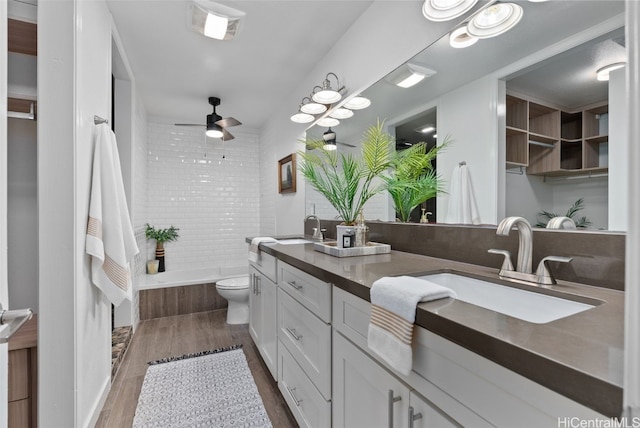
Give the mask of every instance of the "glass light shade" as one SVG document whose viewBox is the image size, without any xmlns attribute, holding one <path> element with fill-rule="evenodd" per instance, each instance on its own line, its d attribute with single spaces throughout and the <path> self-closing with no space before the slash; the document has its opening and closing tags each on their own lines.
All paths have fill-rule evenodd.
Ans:
<svg viewBox="0 0 640 428">
<path fill-rule="evenodd" d="M 204 34 L 205 36 L 220 40 L 223 40 L 227 32 L 228 25 L 229 19 L 226 17 L 216 15 L 209 12 L 206 19 L 204 29 Z"/>
<path fill-rule="evenodd" d="M 486 8 L 467 23 L 467 31 L 469 35 L 480 39 L 494 37 L 504 33 L 514 27 L 521 19 L 523 15 L 523 10 L 521 6 L 513 3 L 497 3 Z"/>
<path fill-rule="evenodd" d="M 334 127 L 339 125 L 340 121 L 334 118 L 328 117 L 326 117 L 321 119 L 316 123 L 320 126 L 325 127 Z"/>
<path fill-rule="evenodd" d="M 366 108 L 370 106 L 371 105 L 371 101 L 367 98 L 360 96 L 356 96 L 344 104 L 344 107 L 351 110 L 358 110 Z"/>
<path fill-rule="evenodd" d="M 313 94 L 312 98 L 315 102 L 323 104 L 331 104 L 339 101 L 342 97 L 338 92 L 329 88 L 330 89 L 324 89 L 317 92 Z"/>
<path fill-rule="evenodd" d="M 598 81 L 608 81 L 610 76 L 609 75 L 610 72 L 623 67 L 627 64 L 623 62 L 618 62 L 620 63 L 616 63 L 608 65 L 597 70 L 597 76 L 596 76 Z"/>
<path fill-rule="evenodd" d="M 465 48 L 470 46 L 474 44 L 478 41 L 478 38 L 469 35 L 466 25 L 456 29 L 450 33 L 449 42 L 450 40 L 450 46 L 454 48 Z"/>
<path fill-rule="evenodd" d="M 423 16 L 432 21 L 439 22 L 451 20 L 462 15 L 471 9 L 477 2 L 477 0 L 425 0 L 422 9 Z"/>
<path fill-rule="evenodd" d="M 314 115 L 324 113 L 327 109 L 327 107 L 323 104 L 322 104 L 315 102 L 310 102 L 312 103 L 307 103 L 302 105 L 300 109 L 303 113 L 305 113 Z"/>
<path fill-rule="evenodd" d="M 352 110 L 345 108 L 337 108 L 330 113 L 329 116 L 336 119 L 346 119 L 352 117 L 354 114 Z"/>
<path fill-rule="evenodd" d="M 222 138 L 224 134 L 223 133 L 220 129 L 214 128 L 210 129 L 209 128 L 206 132 L 206 135 L 211 138 Z"/>
<path fill-rule="evenodd" d="M 323 149 L 325 150 L 332 151 L 337 150 L 337 147 L 335 142 L 327 142 L 323 145 Z"/>
<path fill-rule="evenodd" d="M 300 112 L 293 115 L 292 115 L 290 119 L 294 122 L 299 123 L 309 123 L 313 121 L 315 117 L 309 114 Z"/>
</svg>

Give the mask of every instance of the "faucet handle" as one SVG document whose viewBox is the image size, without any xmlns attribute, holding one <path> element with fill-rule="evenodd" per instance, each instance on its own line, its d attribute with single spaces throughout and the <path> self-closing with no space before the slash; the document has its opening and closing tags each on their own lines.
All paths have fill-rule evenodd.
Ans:
<svg viewBox="0 0 640 428">
<path fill-rule="evenodd" d="M 547 264 L 548 261 L 567 263 L 571 262 L 573 258 L 569 257 L 553 256 L 547 256 L 542 259 L 539 264 L 536 273 L 537 278 L 539 284 L 552 285 L 556 284 L 556 281 Z"/>
<path fill-rule="evenodd" d="M 509 251 L 507 250 L 493 249 L 489 249 L 488 252 L 492 254 L 496 254 L 503 255 L 504 259 L 503 263 L 501 267 L 501 272 L 504 271 L 513 271 L 514 269 L 511 259 L 511 255 Z"/>
</svg>

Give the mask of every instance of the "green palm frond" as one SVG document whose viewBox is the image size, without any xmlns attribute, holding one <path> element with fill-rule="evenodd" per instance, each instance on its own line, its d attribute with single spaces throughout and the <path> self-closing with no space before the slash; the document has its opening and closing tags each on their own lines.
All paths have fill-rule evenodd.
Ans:
<svg viewBox="0 0 640 428">
<path fill-rule="evenodd" d="M 591 226 L 592 222 L 585 216 L 584 216 L 577 219 L 573 217 L 584 208 L 584 198 L 580 198 L 573 203 L 573 204 L 566 212 L 565 216 L 571 218 L 574 222 L 577 228 L 587 228 Z M 546 228 L 548 221 L 553 218 L 559 216 L 555 213 L 544 210 L 542 210 L 537 213 L 538 221 L 535 226 L 542 228 Z"/>
</svg>

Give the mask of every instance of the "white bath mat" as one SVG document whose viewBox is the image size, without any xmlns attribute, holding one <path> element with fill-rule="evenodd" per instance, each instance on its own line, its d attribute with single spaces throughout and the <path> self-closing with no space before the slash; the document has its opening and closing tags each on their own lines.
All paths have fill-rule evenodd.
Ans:
<svg viewBox="0 0 640 428">
<path fill-rule="evenodd" d="M 151 362 L 144 379 L 132 427 L 192 427 L 196 426 L 219 427 L 272 427 L 249 368 L 243 351 L 241 345 Z"/>
</svg>

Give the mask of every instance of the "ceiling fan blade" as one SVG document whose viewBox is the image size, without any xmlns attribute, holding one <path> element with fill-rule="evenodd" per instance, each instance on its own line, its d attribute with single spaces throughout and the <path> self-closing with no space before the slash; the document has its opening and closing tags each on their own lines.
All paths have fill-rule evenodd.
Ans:
<svg viewBox="0 0 640 428">
<path fill-rule="evenodd" d="M 231 127 L 234 126 L 241 125 L 242 123 L 236 119 L 232 117 L 229 117 L 218 120 L 215 123 L 223 128 Z"/>
<path fill-rule="evenodd" d="M 351 144 L 341 142 L 337 142 L 338 145 L 341 145 L 353 148 L 357 147 L 356 146 Z"/>
<path fill-rule="evenodd" d="M 222 132 L 223 132 L 222 141 L 228 141 L 234 139 L 235 137 L 225 129 L 223 127 Z"/>
<path fill-rule="evenodd" d="M 173 125 L 178 126 L 193 126 L 202 127 L 206 127 L 206 125 L 200 124 L 181 123 L 180 123 L 176 123 Z"/>
</svg>

